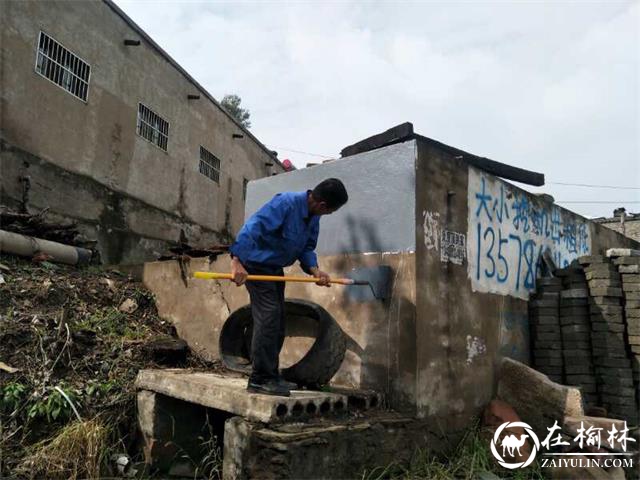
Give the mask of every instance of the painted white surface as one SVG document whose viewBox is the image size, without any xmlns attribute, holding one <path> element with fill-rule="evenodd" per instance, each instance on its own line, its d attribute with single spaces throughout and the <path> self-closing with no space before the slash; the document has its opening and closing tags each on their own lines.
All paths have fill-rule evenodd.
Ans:
<svg viewBox="0 0 640 480">
<path fill-rule="evenodd" d="M 249 182 L 245 212 L 246 219 L 277 193 L 288 191 L 301 191 L 312 189 L 321 181 L 328 178 L 338 178 L 345 184 L 349 197 L 349 203 L 333 214 L 321 218 L 317 252 L 320 256 L 344 253 L 415 251 L 416 225 L 415 214 L 415 175 L 416 143 L 414 139 L 405 142 L 388 146 L 319 165 Z"/>
<path fill-rule="evenodd" d="M 474 291 L 507 295 L 527 299 L 534 288 L 539 256 L 548 249 L 557 266 L 564 267 L 577 257 L 590 254 L 592 242 L 587 220 L 515 187 L 508 183 L 474 168 L 470 167 L 468 185 L 468 220 L 467 243 L 468 274 Z"/>
<path fill-rule="evenodd" d="M 440 214 L 437 212 L 423 211 L 423 222 L 424 242 L 427 250 L 434 250 L 438 251 L 438 247 L 440 239 L 440 233 L 439 220 Z"/>
</svg>

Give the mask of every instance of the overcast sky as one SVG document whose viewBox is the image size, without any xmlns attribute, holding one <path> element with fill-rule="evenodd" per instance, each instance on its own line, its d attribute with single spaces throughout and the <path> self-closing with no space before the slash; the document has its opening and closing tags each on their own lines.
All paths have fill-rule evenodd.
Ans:
<svg viewBox="0 0 640 480">
<path fill-rule="evenodd" d="M 418 133 L 481 156 L 544 173 L 548 183 L 542 190 L 570 209 L 589 216 L 609 216 L 618 205 L 640 213 L 640 2 L 378 2 L 212 2 L 117 0 L 118 5 L 218 100 L 228 93 L 237 93 L 251 113 L 252 131 L 264 144 L 278 151 L 280 159 L 290 158 L 297 167 L 324 159 L 293 150 L 337 158 L 342 147 L 408 120 Z M 600 189 L 554 185 L 549 182 L 592 184 L 636 188 Z"/>
</svg>

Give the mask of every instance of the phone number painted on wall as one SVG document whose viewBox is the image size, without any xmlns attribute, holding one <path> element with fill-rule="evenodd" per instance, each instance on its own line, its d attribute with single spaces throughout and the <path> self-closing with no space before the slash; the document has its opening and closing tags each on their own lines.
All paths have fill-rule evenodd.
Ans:
<svg viewBox="0 0 640 480">
<path fill-rule="evenodd" d="M 468 189 L 468 217 L 467 250 L 468 272 L 474 291 L 504 294 L 526 299 L 535 288 L 535 281 L 541 255 L 548 249 L 557 267 L 564 267 L 577 257 L 591 253 L 591 234 L 586 220 L 555 205 L 524 192 L 498 179 L 470 167 Z"/>
</svg>

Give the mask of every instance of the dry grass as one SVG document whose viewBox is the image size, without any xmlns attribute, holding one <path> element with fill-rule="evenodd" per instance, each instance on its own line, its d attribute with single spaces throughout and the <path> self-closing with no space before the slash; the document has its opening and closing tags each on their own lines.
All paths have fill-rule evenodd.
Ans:
<svg viewBox="0 0 640 480">
<path fill-rule="evenodd" d="M 42 441 L 29 447 L 27 456 L 18 468 L 18 472 L 31 478 L 66 479 L 75 480 L 81 478 L 93 479 L 100 478 L 100 469 L 107 445 L 110 430 L 98 419 L 83 421 L 75 421 L 62 428 L 54 437 Z"/>
</svg>

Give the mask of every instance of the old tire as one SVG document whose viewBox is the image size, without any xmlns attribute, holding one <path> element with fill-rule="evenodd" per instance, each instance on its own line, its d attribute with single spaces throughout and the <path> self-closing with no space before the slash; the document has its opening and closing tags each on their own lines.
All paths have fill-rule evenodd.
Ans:
<svg viewBox="0 0 640 480">
<path fill-rule="evenodd" d="M 346 338 L 344 333 L 333 317 L 323 308 L 314 303 L 303 300 L 292 299 L 285 301 L 285 319 L 288 331 L 290 325 L 302 317 L 314 325 L 315 341 L 307 353 L 295 364 L 282 370 L 282 374 L 285 379 L 303 386 L 315 387 L 328 383 L 341 366 L 346 350 Z M 250 354 L 251 348 L 252 322 L 250 305 L 246 305 L 232 313 L 223 326 L 219 339 L 219 349 L 222 360 L 226 367 L 232 370 L 247 373 L 251 371 L 251 359 Z"/>
</svg>

